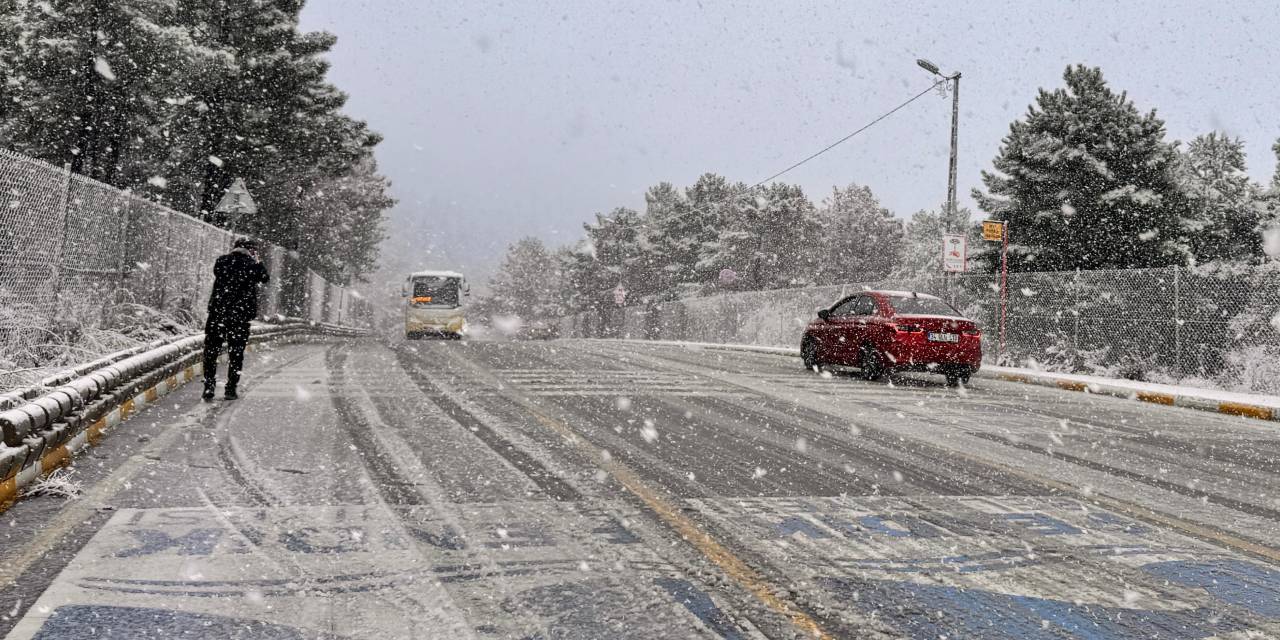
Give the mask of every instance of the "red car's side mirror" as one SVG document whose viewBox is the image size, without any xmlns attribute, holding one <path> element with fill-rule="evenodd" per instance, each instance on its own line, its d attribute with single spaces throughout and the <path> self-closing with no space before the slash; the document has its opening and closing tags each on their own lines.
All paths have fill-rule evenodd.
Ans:
<svg viewBox="0 0 1280 640">
<path fill-rule="evenodd" d="M 830 309 L 823 309 L 818 311 L 817 315 L 821 320 L 825 321 L 829 320 L 831 313 Z"/>
</svg>

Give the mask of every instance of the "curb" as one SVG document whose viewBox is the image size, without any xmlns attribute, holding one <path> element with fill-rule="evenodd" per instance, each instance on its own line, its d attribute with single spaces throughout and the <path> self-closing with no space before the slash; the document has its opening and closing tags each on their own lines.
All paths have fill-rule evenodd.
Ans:
<svg viewBox="0 0 1280 640">
<path fill-rule="evenodd" d="M 1090 393 L 1168 406 L 1173 406 L 1268 421 L 1280 421 L 1280 408 L 1259 403 L 1218 399 L 1208 396 L 1138 388 L 1138 385 L 1126 385 L 1120 382 L 1115 383 L 1086 381 L 1066 376 L 1070 374 L 1053 374 L 1038 372 L 1009 371 L 1006 367 L 992 368 L 996 371 L 980 371 L 978 375 L 1004 381 L 1050 387 L 1066 390 Z"/>
<path fill-rule="evenodd" d="M 1125 399 L 1268 421 L 1280 421 L 1280 398 L 1276 398 L 1276 407 L 1254 402 L 1218 399 L 1208 396 L 1139 388 L 1137 384 L 1127 386 L 1120 381 L 1112 383 L 1089 380 L 1067 374 L 1055 374 L 987 365 L 974 375 L 981 377 L 1016 383 L 1050 387 L 1064 390 L 1104 395 Z M 785 356 L 799 357 L 799 350 L 795 348 L 656 340 L 616 339 L 594 339 L 610 341 L 760 353 Z"/>
<path fill-rule="evenodd" d="M 107 432 L 138 412 L 187 383 L 202 377 L 201 352 L 195 351 L 141 374 L 134 380 L 121 384 L 120 388 L 100 397 L 83 407 L 81 415 L 72 414 L 28 432 L 19 446 L 0 444 L 0 508 L 1 513 L 20 499 L 24 488 L 66 464 L 78 454 L 98 443 Z M 254 352 L 262 343 L 277 344 L 299 342 L 328 337 L 325 333 L 271 333 L 253 337 L 245 350 Z M 47 395 L 26 406 L 39 405 Z"/>
</svg>

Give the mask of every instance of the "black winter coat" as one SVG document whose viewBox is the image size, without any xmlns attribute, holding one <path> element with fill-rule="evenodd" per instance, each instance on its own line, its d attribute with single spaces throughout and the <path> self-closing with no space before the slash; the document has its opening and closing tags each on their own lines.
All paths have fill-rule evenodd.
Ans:
<svg viewBox="0 0 1280 640">
<path fill-rule="evenodd" d="M 208 306 L 208 317 L 205 329 L 217 325 L 228 327 L 247 324 L 258 315 L 257 290 L 259 285 L 269 281 L 269 275 L 264 266 L 245 252 L 237 250 L 216 259 L 214 267 L 215 279 Z"/>
</svg>

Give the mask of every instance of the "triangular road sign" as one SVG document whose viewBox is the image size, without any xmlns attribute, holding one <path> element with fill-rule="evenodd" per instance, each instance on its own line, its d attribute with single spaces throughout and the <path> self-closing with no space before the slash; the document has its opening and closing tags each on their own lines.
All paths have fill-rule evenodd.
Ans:
<svg viewBox="0 0 1280 640">
<path fill-rule="evenodd" d="M 242 178 L 237 178 L 224 194 L 214 211 L 220 213 L 235 215 L 256 214 L 257 206 L 248 191 Z"/>
</svg>

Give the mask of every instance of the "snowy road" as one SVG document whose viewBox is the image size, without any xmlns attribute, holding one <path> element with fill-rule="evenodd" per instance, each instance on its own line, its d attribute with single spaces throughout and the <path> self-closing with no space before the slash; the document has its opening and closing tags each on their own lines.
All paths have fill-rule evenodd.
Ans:
<svg viewBox="0 0 1280 640">
<path fill-rule="evenodd" d="M 72 502 L 46 496 L 25 500 L 6 511 L 0 566 L 2 628 L 9 638 L 792 638 L 1225 638 L 1280 637 L 1280 429 L 1269 423 L 990 380 L 957 391 L 926 377 L 885 384 L 807 374 L 789 357 L 595 341 L 360 343 L 295 345 L 252 356 L 241 400 L 202 405 L 192 384 L 119 427 L 75 466 L 85 494 Z"/>
</svg>

